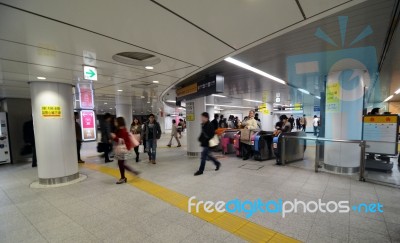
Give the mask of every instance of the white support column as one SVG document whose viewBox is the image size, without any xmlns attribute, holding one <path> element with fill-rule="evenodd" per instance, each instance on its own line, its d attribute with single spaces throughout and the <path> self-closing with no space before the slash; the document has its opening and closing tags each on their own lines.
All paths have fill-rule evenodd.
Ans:
<svg viewBox="0 0 400 243">
<path fill-rule="evenodd" d="M 275 128 L 273 122 L 273 117 L 271 114 L 273 107 L 271 103 L 266 103 L 266 109 L 269 111 L 268 114 L 265 114 L 261 112 L 258 112 L 260 116 L 262 129 L 265 131 L 273 131 Z"/>
<path fill-rule="evenodd" d="M 72 86 L 68 84 L 49 82 L 32 82 L 30 85 L 32 104 L 32 112 L 33 118 L 38 167 L 39 184 L 58 184 L 74 180 L 79 178 L 77 158 L 77 152 L 74 117 L 73 110 L 73 99 Z M 61 109 L 61 116 L 45 117 L 42 114 L 42 107 L 55 107 Z"/>
<path fill-rule="evenodd" d="M 206 98 L 202 97 L 186 102 L 194 102 L 194 111 L 195 117 L 194 121 L 187 121 L 187 152 L 188 156 L 191 156 L 196 157 L 200 155 L 201 149 L 200 144 L 198 140 L 201 130 L 201 113 L 203 113 L 206 109 L 205 103 L 205 99 Z"/>
<path fill-rule="evenodd" d="M 213 120 L 215 112 L 215 106 L 206 106 L 206 112 L 208 112 L 210 117 L 210 120 Z M 206 104 L 215 104 L 215 97 L 213 96 L 207 96 L 206 99 Z"/>
<path fill-rule="evenodd" d="M 132 122 L 133 118 L 132 109 L 133 109 L 131 97 L 121 96 L 117 96 L 116 99 L 116 116 L 119 117 L 123 117 L 125 120 L 127 127 L 129 128 Z"/>
</svg>

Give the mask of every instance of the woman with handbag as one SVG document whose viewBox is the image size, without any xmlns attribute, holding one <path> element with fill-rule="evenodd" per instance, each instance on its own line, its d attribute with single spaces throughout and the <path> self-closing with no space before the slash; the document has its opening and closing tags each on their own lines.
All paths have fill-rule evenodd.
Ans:
<svg viewBox="0 0 400 243">
<path fill-rule="evenodd" d="M 141 140 L 141 138 L 142 126 L 139 120 L 135 117 L 131 125 L 131 126 L 130 130 L 133 135 L 136 139 L 136 140 L 140 142 Z M 134 148 L 134 150 L 136 155 L 136 159 L 135 159 L 138 164 L 139 160 L 139 147 L 140 146 Z"/>
<path fill-rule="evenodd" d="M 118 117 L 116 120 L 116 126 L 117 130 L 115 134 L 113 132 L 112 136 L 113 140 L 118 144 L 114 148 L 115 153 L 115 157 L 118 161 L 118 164 L 121 176 L 120 180 L 115 183 L 118 184 L 127 183 L 127 179 L 125 176 L 125 170 L 127 170 L 135 175 L 139 175 L 141 173 L 135 170 L 126 164 L 126 157 L 128 156 L 129 152 L 133 147 L 138 146 L 138 142 L 134 145 L 134 138 L 127 130 L 125 121 L 123 117 Z"/>
</svg>

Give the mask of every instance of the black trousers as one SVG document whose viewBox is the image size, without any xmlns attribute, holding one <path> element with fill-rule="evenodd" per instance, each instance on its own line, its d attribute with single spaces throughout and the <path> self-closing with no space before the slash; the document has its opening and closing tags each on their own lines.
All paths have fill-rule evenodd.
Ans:
<svg viewBox="0 0 400 243">
<path fill-rule="evenodd" d="M 110 144 L 106 144 L 109 146 L 104 146 L 104 149 L 105 161 L 110 161 L 109 154 L 112 150 L 112 145 Z"/>
<path fill-rule="evenodd" d="M 252 146 L 248 144 L 244 143 L 242 143 L 240 144 L 242 151 L 242 156 L 243 158 L 248 159 L 253 156 Z"/>
<path fill-rule="evenodd" d="M 32 145 L 32 167 L 36 167 L 37 165 L 37 161 L 36 150 L 35 145 Z"/>
<path fill-rule="evenodd" d="M 80 152 L 82 144 L 82 142 L 81 141 L 77 141 L 77 157 L 79 162 L 81 159 Z"/>
</svg>

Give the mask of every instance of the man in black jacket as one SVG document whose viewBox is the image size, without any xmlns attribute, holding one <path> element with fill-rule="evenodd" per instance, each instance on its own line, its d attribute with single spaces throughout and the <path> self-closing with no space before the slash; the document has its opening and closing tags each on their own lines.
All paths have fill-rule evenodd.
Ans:
<svg viewBox="0 0 400 243">
<path fill-rule="evenodd" d="M 197 176 L 203 174 L 204 171 L 207 158 L 211 160 L 215 164 L 216 168 L 215 170 L 218 171 L 221 165 L 221 163 L 214 157 L 210 154 L 209 142 L 213 137 L 215 133 L 214 127 L 212 123 L 209 120 L 209 115 L 207 112 L 203 112 L 201 116 L 202 120 L 202 130 L 199 139 L 199 143 L 200 141 L 202 149 L 201 158 L 201 164 L 199 170 L 193 175 Z"/>
<path fill-rule="evenodd" d="M 214 118 L 211 123 L 212 123 L 214 130 L 214 131 L 218 129 L 219 128 L 219 124 L 218 120 L 219 116 L 218 114 L 214 114 Z"/>
<path fill-rule="evenodd" d="M 142 135 L 141 136 L 143 140 L 146 140 L 146 146 L 149 157 L 149 163 L 154 164 L 156 164 L 156 156 L 157 142 L 160 138 L 162 133 L 160 125 L 155 119 L 155 115 L 150 113 L 149 117 L 149 121 L 144 124 L 144 127 L 142 131 Z"/>
</svg>

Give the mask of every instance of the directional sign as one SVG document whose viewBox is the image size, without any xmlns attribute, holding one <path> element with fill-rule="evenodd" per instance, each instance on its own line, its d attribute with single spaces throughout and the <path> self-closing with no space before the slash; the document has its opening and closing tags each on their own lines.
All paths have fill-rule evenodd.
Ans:
<svg viewBox="0 0 400 243">
<path fill-rule="evenodd" d="M 97 69 L 94 67 L 88 66 L 84 66 L 84 79 L 88 80 L 92 80 L 97 81 Z"/>
</svg>

